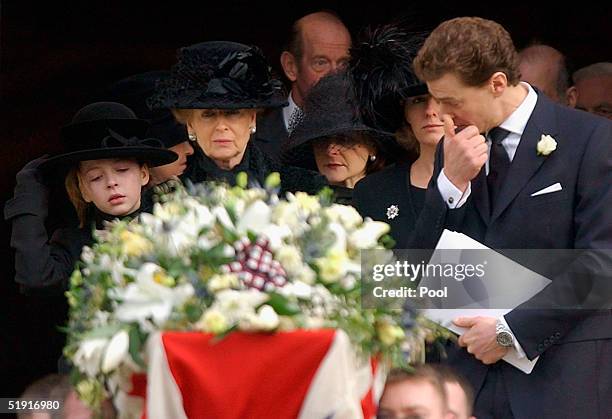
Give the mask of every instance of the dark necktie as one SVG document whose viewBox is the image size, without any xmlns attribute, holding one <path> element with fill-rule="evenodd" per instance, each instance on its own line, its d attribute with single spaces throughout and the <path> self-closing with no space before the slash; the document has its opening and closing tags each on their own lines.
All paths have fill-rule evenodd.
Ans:
<svg viewBox="0 0 612 419">
<path fill-rule="evenodd" d="M 487 176 L 487 180 L 490 202 L 490 208 L 492 213 L 497 201 L 498 196 L 511 163 L 508 155 L 501 142 L 506 138 L 510 131 L 497 127 L 489 131 L 489 137 L 492 141 L 489 160 L 489 172 Z"/>
</svg>

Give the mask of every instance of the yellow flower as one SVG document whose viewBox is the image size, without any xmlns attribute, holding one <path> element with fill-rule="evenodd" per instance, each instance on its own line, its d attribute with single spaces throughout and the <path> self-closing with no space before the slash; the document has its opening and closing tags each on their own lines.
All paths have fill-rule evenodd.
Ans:
<svg viewBox="0 0 612 419">
<path fill-rule="evenodd" d="M 239 172 L 236 176 L 236 185 L 242 189 L 246 189 L 248 184 L 248 176 L 246 172 Z"/>
<path fill-rule="evenodd" d="M 308 213 L 313 213 L 317 212 L 320 208 L 320 203 L 317 197 L 309 195 L 304 192 L 297 192 L 295 195 L 295 200 L 299 207 L 304 210 Z"/>
<path fill-rule="evenodd" d="M 101 404 L 105 397 L 104 390 L 101 383 L 93 379 L 87 379 L 79 382 L 76 386 L 76 391 L 81 401 L 83 401 L 86 405 L 95 410 L 98 410 Z"/>
<path fill-rule="evenodd" d="M 65 296 L 66 296 L 70 307 L 76 307 L 79 303 L 79 301 L 77 299 L 71 292 L 67 291 L 65 292 Z"/>
<path fill-rule="evenodd" d="M 204 313 L 202 317 L 198 323 L 198 326 L 203 330 L 215 334 L 219 334 L 225 332 L 228 328 L 228 322 L 225 316 L 219 311 L 214 309 L 210 309 Z"/>
<path fill-rule="evenodd" d="M 166 274 L 167 273 L 163 270 L 157 270 L 153 275 L 153 280 L 157 283 L 168 287 L 172 287 L 174 286 L 176 282 L 175 282 L 174 278 Z"/>
<path fill-rule="evenodd" d="M 198 275 L 201 280 L 206 281 L 210 278 L 215 274 L 214 270 L 208 265 L 202 265 L 198 270 Z"/>
<path fill-rule="evenodd" d="M 216 275 L 211 278 L 208 284 L 208 289 L 214 293 L 224 289 L 232 288 L 238 286 L 239 282 L 238 277 L 232 273 L 227 274 Z"/>
<path fill-rule="evenodd" d="M 142 255 L 151 251 L 153 247 L 151 242 L 144 237 L 138 234 L 132 232 L 128 230 L 125 230 L 120 233 L 120 238 L 122 242 L 123 248 L 123 252 L 128 256 L 138 257 Z"/>
<path fill-rule="evenodd" d="M 296 246 L 290 245 L 286 245 L 281 247 L 280 247 L 276 253 L 276 258 L 281 264 L 285 270 L 289 275 L 298 275 L 304 266 L 301 255 L 299 250 Z"/>
<path fill-rule="evenodd" d="M 83 280 L 80 269 L 75 269 L 77 270 L 74 270 L 70 278 L 70 283 L 72 287 L 77 287 L 83 284 Z"/>
<path fill-rule="evenodd" d="M 405 338 L 405 334 L 402 328 L 398 326 L 387 321 L 382 321 L 377 324 L 377 333 L 380 340 L 385 346 L 389 346 L 393 345 L 396 341 L 400 341 Z"/>
<path fill-rule="evenodd" d="M 319 274 L 322 280 L 327 283 L 335 282 L 342 278 L 346 273 L 346 266 L 348 259 L 346 252 L 338 249 L 334 249 L 327 253 L 326 257 L 316 259 L 316 264 L 319 269 Z"/>
</svg>

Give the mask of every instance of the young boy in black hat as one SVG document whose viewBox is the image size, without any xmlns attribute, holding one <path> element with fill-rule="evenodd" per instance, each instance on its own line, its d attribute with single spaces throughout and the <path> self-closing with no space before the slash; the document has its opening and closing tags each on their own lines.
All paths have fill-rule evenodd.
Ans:
<svg viewBox="0 0 612 419">
<path fill-rule="evenodd" d="M 149 125 L 146 121 L 137 119 L 134 113 L 126 106 L 113 102 L 97 102 L 84 107 L 76 114 L 71 123 L 62 129 L 62 137 L 70 151 L 49 159 L 39 158 L 27 164 L 17 175 L 17 184 L 14 197 L 5 205 L 5 219 L 12 222 L 11 246 L 16 250 L 15 264 L 16 280 L 26 292 L 49 292 L 66 290 L 75 262 L 79 259 L 83 246 L 93 244 L 92 228 L 103 228 L 103 221 L 129 216 L 133 217 L 148 207 L 142 195 L 142 189 L 149 181 L 149 167 L 164 165 L 176 160 L 177 154 L 162 148 L 160 141 L 144 137 Z M 80 227 L 67 228 L 56 230 L 49 241 L 44 222 L 47 215 L 47 190 L 42 178 L 65 177 L 66 189 L 79 217 Z"/>
</svg>

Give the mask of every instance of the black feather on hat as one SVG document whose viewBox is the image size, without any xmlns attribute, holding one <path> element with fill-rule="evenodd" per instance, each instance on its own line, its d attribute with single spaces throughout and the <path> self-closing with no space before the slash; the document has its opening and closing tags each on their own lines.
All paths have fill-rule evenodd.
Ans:
<svg viewBox="0 0 612 419">
<path fill-rule="evenodd" d="M 349 66 L 349 71 L 353 79 L 356 98 L 359 103 L 364 123 L 383 131 L 394 133 L 404 125 L 404 101 L 407 97 L 416 96 L 427 93 L 427 86 L 418 79 L 414 73 L 412 63 L 425 38 L 424 34 L 411 33 L 396 25 L 385 25 L 366 31 L 361 40 L 350 51 L 351 58 Z"/>
</svg>

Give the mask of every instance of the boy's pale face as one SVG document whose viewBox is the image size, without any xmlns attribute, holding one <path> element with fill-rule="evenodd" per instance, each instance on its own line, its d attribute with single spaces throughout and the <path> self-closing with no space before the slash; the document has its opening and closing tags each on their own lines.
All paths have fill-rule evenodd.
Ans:
<svg viewBox="0 0 612 419">
<path fill-rule="evenodd" d="M 115 159 L 86 160 L 80 163 L 79 174 L 79 186 L 85 202 L 91 202 L 101 211 L 107 214 L 117 216 L 127 215 L 140 208 L 141 188 L 148 183 L 149 173 L 146 166 L 142 166 L 134 160 Z"/>
<path fill-rule="evenodd" d="M 383 419 L 415 418 L 426 419 L 450 419 L 451 417 L 447 411 L 443 395 L 439 394 L 431 383 L 424 380 L 406 380 L 387 385 L 381 398 L 377 417 Z"/>
</svg>

